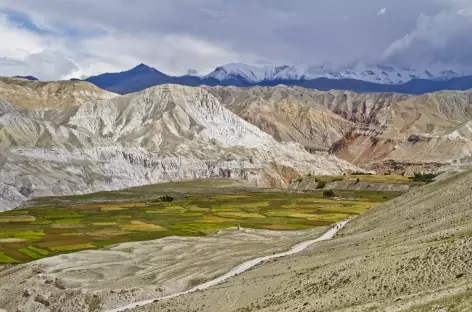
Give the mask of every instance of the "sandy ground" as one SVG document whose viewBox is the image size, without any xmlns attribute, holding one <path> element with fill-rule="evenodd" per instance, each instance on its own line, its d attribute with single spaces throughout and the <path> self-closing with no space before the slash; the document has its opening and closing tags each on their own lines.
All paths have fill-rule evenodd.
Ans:
<svg viewBox="0 0 472 312">
<path fill-rule="evenodd" d="M 0 307 L 9 311 L 33 312 L 50 311 L 103 311 L 141 300 L 152 299 L 184 291 L 222 275 L 239 264 L 254 258 L 279 253 L 287 250 L 297 243 L 319 237 L 327 228 L 318 228 L 313 230 L 288 232 L 241 229 L 229 229 L 207 237 L 170 237 L 152 241 L 121 244 L 107 250 L 87 251 L 48 258 L 24 265 L 0 267 Z"/>
<path fill-rule="evenodd" d="M 201 311 L 210 312 L 233 311 L 243 312 L 256 311 L 270 312 L 281 311 L 339 311 L 346 312 L 369 311 L 429 311 L 433 312 L 472 311 L 472 173 L 468 172 L 440 181 L 410 192 L 385 204 L 372 209 L 352 221 L 332 240 L 315 244 L 303 253 L 263 264 L 222 284 L 206 290 L 134 309 L 135 312 L 180 311 Z"/>
</svg>

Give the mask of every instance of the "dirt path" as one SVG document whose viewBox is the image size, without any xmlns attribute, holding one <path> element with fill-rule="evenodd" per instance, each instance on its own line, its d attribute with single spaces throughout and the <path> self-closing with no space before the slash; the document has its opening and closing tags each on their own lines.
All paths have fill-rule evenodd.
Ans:
<svg viewBox="0 0 472 312">
<path fill-rule="evenodd" d="M 337 224 L 317 239 L 302 242 L 292 247 L 289 251 L 280 253 L 257 258 L 247 261 L 237 266 L 224 275 L 214 279 L 183 292 L 177 293 L 162 297 L 153 299 L 136 302 L 109 310 L 104 311 L 107 312 L 120 312 L 146 305 L 156 302 L 174 298 L 183 295 L 210 288 L 211 287 L 217 285 L 230 278 L 240 274 L 248 270 L 261 263 L 272 259 L 284 257 L 298 253 L 304 250 L 316 242 L 324 241 L 332 239 L 336 233 L 346 225 L 350 220 L 348 219 Z"/>
</svg>

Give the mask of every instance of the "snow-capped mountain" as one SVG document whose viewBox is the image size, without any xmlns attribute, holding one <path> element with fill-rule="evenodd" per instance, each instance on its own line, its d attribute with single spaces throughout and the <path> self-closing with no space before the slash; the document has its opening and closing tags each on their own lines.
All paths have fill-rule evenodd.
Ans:
<svg viewBox="0 0 472 312">
<path fill-rule="evenodd" d="M 308 66 L 304 64 L 294 65 L 270 66 L 255 66 L 239 63 L 232 63 L 218 67 L 203 78 L 212 78 L 221 81 L 241 79 L 248 83 L 253 84 L 260 83 L 265 81 L 284 80 L 309 80 L 321 78 L 335 79 L 352 79 L 382 84 L 400 84 L 405 83 L 413 79 L 446 80 L 467 75 L 466 73 L 451 71 L 440 71 L 435 73 L 431 71 L 420 71 L 410 68 L 399 68 L 389 65 L 381 65 L 366 67 L 359 67 L 353 70 L 329 71 L 321 66 L 318 67 Z"/>
</svg>

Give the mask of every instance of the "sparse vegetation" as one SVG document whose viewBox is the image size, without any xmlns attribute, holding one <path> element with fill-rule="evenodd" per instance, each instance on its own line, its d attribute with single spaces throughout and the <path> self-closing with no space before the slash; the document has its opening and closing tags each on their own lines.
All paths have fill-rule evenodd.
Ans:
<svg viewBox="0 0 472 312">
<path fill-rule="evenodd" d="M 327 183 L 326 181 L 319 181 L 316 187 L 316 189 L 324 189 L 326 187 Z"/>
</svg>

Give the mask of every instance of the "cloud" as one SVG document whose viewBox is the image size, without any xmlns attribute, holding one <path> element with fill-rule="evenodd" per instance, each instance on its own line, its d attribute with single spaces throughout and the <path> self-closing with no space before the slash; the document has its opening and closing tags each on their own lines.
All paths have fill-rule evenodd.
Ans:
<svg viewBox="0 0 472 312">
<path fill-rule="evenodd" d="M 317 1 L 253 0 L 245 2 L 222 0 L 132 0 L 83 0 L 79 1 L 35 0 L 0 0 L 0 11 L 5 13 L 0 19 L 0 58 L 12 65 L 0 68 L 0 75 L 11 74 L 16 66 L 24 72 L 26 64 L 33 70 L 41 67 L 32 63 L 30 56 L 49 50 L 60 54 L 54 71 L 48 71 L 48 77 L 62 78 L 87 76 L 107 71 L 117 71 L 129 69 L 139 63 L 145 63 L 169 74 L 185 74 L 190 67 L 203 74 L 220 65 L 231 62 L 243 62 L 251 64 L 290 64 L 303 63 L 335 70 L 354 66 L 360 62 L 370 64 L 385 62 L 415 67 L 419 62 L 447 68 L 453 66 L 471 67 L 467 54 L 468 45 L 455 42 L 461 38 L 472 37 L 472 28 L 468 27 L 472 7 L 469 0 L 382 0 L 381 19 L 376 14 L 380 0 L 361 0 Z M 450 52 L 437 42 L 442 40 L 451 45 Z M 435 28 L 434 32 L 428 31 L 428 27 Z M 440 29 L 438 25 L 443 25 L 447 30 Z"/>
<path fill-rule="evenodd" d="M 37 77 L 41 77 L 42 80 L 52 80 L 66 78 L 68 74 L 79 69 L 78 65 L 72 60 L 63 55 L 61 52 L 52 50 L 44 50 L 38 53 L 31 54 L 22 59 L 19 59 L 7 57 L 0 57 L 0 68 L 2 68 L 2 74 L 9 76 L 14 76 L 18 75 L 23 76 L 31 75 Z"/>
<path fill-rule="evenodd" d="M 472 40 L 471 42 L 472 19 L 470 16 L 458 14 L 451 11 L 442 11 L 433 16 L 421 15 L 418 20 L 416 26 L 413 30 L 391 44 L 384 53 L 383 57 L 386 61 L 406 66 L 413 64 L 417 67 L 428 68 L 447 68 L 459 70 L 470 70 L 472 63 Z"/>
<path fill-rule="evenodd" d="M 198 75 L 198 71 L 195 69 L 188 69 L 187 72 L 188 75 Z"/>
<path fill-rule="evenodd" d="M 383 8 L 381 9 L 377 12 L 377 16 L 380 16 L 385 15 L 388 9 L 387 8 Z"/>
</svg>

